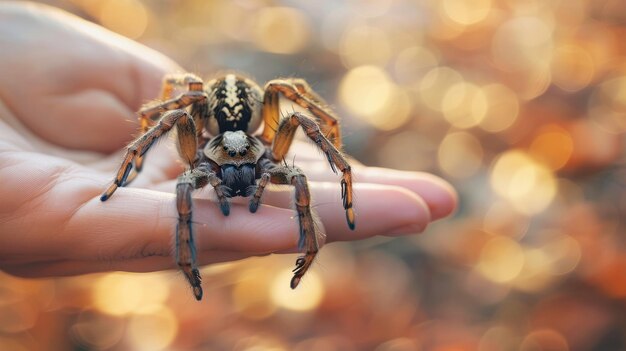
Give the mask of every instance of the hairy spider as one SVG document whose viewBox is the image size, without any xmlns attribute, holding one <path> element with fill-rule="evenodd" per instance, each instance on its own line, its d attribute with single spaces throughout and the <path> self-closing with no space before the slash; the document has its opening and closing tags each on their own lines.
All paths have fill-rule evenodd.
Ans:
<svg viewBox="0 0 626 351">
<path fill-rule="evenodd" d="M 297 259 L 293 277 L 290 284 L 292 289 L 296 287 L 311 265 L 319 249 L 318 235 L 310 209 L 310 196 L 306 177 L 300 169 L 283 162 L 299 125 L 324 153 L 334 172 L 342 171 L 341 194 L 348 224 L 352 230 L 355 225 L 352 204 L 352 178 L 350 165 L 338 150 L 342 147 L 337 119 L 303 79 L 280 79 L 269 81 L 263 90 L 253 81 L 231 73 L 205 83 L 195 75 L 187 73 L 165 76 L 159 101 L 145 106 L 138 112 L 142 135 L 128 146 L 121 165 L 112 183 L 101 196 L 101 201 L 107 201 L 119 187 L 127 185 L 141 169 L 145 155 L 154 142 L 176 126 L 178 152 L 188 168 L 178 179 L 176 189 L 178 220 L 176 231 L 176 261 L 192 287 L 196 300 L 202 299 L 201 279 L 197 265 L 192 224 L 192 191 L 210 184 L 214 189 L 222 212 L 226 217 L 231 209 L 227 198 L 235 196 L 251 197 L 248 208 L 253 213 L 257 211 L 264 190 L 268 182 L 276 184 L 289 184 L 295 186 L 295 206 L 299 223 L 299 249 L 305 253 Z M 279 108 L 280 95 L 311 112 L 312 118 L 297 111 L 282 117 Z M 175 88 L 187 89 L 181 95 L 171 98 Z M 258 129 L 262 121 L 264 124 L 262 134 L 258 136 L 250 134 Z"/>
</svg>

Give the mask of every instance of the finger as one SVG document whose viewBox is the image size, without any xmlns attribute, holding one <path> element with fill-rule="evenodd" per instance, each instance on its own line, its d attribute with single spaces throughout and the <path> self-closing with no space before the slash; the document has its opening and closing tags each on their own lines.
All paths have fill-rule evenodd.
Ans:
<svg viewBox="0 0 626 351">
<path fill-rule="evenodd" d="M 3 271 L 13 275 L 28 278 L 35 278 L 55 276 L 72 276 L 82 274 L 115 271 L 138 272 L 151 272 L 177 268 L 175 261 L 171 256 L 152 256 L 148 257 L 108 261 L 86 260 L 58 260 L 18 264 L 14 264 L 3 267 Z M 259 254 L 255 255 L 246 253 L 236 252 L 214 251 L 207 251 L 199 255 L 199 265 L 204 265 L 236 261 L 254 256 L 264 256 L 264 254 Z"/>
<path fill-rule="evenodd" d="M 357 230 L 353 231 L 348 228 L 342 203 L 340 187 L 338 183 L 310 181 L 309 185 L 312 195 L 312 206 L 321 218 L 330 241 L 362 239 L 376 235 L 397 235 L 414 233 L 423 231 L 431 220 L 430 205 L 415 192 L 400 186 L 383 184 L 359 183 L 354 183 L 354 207 L 357 214 Z M 262 199 L 263 204 L 290 210 L 293 206 L 293 186 L 284 186 L 270 185 L 266 189 Z M 156 186 L 163 192 L 172 192 L 175 186 L 175 181 L 167 181 Z M 204 198 L 214 198 L 212 189 L 205 188 L 195 195 Z M 245 206 L 250 199 L 244 198 L 235 198 L 232 202 Z M 261 214 L 266 206 L 261 206 L 257 212 Z"/>
<path fill-rule="evenodd" d="M 452 187 L 442 179 L 428 173 L 399 171 L 388 169 L 357 166 L 352 168 L 355 180 L 354 187 L 358 188 L 361 184 L 377 184 L 394 186 L 403 188 L 417 195 L 427 205 L 431 221 L 448 216 L 456 209 L 458 202 L 458 196 Z M 298 165 L 312 182 L 319 181 L 339 184 L 339 179 L 327 166 L 326 162 L 311 162 Z M 175 188 L 175 181 L 167 181 L 162 183 L 151 185 L 153 189 L 166 192 L 173 192 Z M 280 207 L 289 207 L 288 202 L 281 202 L 281 204 L 273 204 Z M 357 197 L 354 201 L 357 207 L 361 198 Z M 273 187 L 269 187 L 267 193 L 271 193 Z M 264 195 L 264 201 L 267 202 L 268 195 Z M 364 198 L 363 202 L 374 198 Z M 339 195 L 338 186 L 335 190 Z"/>
<path fill-rule="evenodd" d="M 80 239 L 66 253 L 71 259 L 110 261 L 156 255 L 166 256 L 171 254 L 177 220 L 177 215 L 174 195 L 139 189 L 120 188 L 109 201 L 101 202 L 96 196 L 82 205 L 75 213 L 65 228 L 64 237 Z M 205 199 L 194 199 L 193 218 L 196 245 L 199 251 L 218 250 L 252 253 L 267 253 L 296 246 L 298 229 L 292 211 L 268 206 L 263 216 L 250 214 L 246 206 L 233 204 L 230 216 L 225 217 L 213 201 Z"/>
<path fill-rule="evenodd" d="M 0 46 L 9 48 L 12 53 L 0 70 L 8 81 L 20 83 L 0 87 L 7 101 L 12 102 L 13 111 L 25 126 L 42 139 L 69 149 L 111 152 L 125 145 L 136 128 L 135 112 L 144 102 L 157 96 L 163 74 L 181 69 L 174 62 L 153 50 L 75 16 L 51 7 L 40 5 L 9 3 L 2 6 L 3 19 L 0 24 Z M 35 97 L 36 103 L 18 103 L 25 96 Z M 26 75 L 22 73 L 34 69 L 37 74 Z M 47 76 L 45 80 L 32 80 L 41 76 Z"/>
<path fill-rule="evenodd" d="M 365 183 L 354 183 L 355 194 L 354 205 L 358 216 L 367 218 L 364 225 L 359 224 L 359 227 L 365 226 L 374 233 L 382 227 L 369 225 L 371 219 L 377 219 L 379 213 L 383 213 L 387 209 L 399 208 L 401 211 L 392 211 L 391 217 L 380 216 L 381 223 L 387 221 L 392 222 L 385 232 L 370 234 L 366 231 L 360 232 L 363 236 L 350 236 L 355 239 L 379 234 L 384 235 L 389 233 L 389 229 L 399 227 L 397 221 L 409 227 L 406 232 L 421 232 L 432 218 L 430 213 L 429 204 L 417 194 L 405 188 L 399 186 L 383 184 Z M 312 195 L 312 207 L 322 214 L 319 210 L 331 207 L 344 217 L 341 222 L 345 224 L 345 216 L 341 196 L 341 189 L 339 183 L 327 182 L 309 181 L 309 185 Z M 286 185 L 279 185 L 269 184 L 264 193 L 261 201 L 262 205 L 268 205 L 285 209 L 292 209 L 294 200 L 293 187 Z M 177 182 L 172 180 L 157 184 L 151 185 L 151 189 L 167 193 L 173 193 Z M 214 191 L 208 186 L 193 195 L 198 198 L 215 199 Z M 231 199 L 232 203 L 243 206 L 247 205 L 249 198 L 238 197 Z M 383 202 L 379 199 L 387 199 L 391 202 Z M 382 212 L 377 210 L 382 208 Z"/>
<path fill-rule="evenodd" d="M 119 189 L 115 196 L 105 203 L 109 205 L 104 212 L 97 200 L 88 201 L 75 215 L 64 234 L 75 238 L 62 246 L 72 248 L 65 254 L 70 260 L 17 265 L 6 269 L 16 275 L 27 276 L 71 275 L 92 272 L 118 270 L 141 272 L 174 268 L 174 261 L 171 257 L 175 224 L 173 196 L 151 191 L 135 189 Z M 195 199 L 194 204 L 195 227 L 199 263 L 204 264 L 237 260 L 256 255 L 262 255 L 272 252 L 295 252 L 297 244 L 297 224 L 292 210 L 265 205 L 255 214 L 248 213 L 246 206 L 234 205 L 230 217 L 224 217 L 211 200 Z M 388 185 L 359 184 L 354 191 L 359 197 L 376 198 L 377 202 L 365 201 L 359 205 L 356 231 L 349 230 L 334 184 L 310 182 L 315 196 L 313 205 L 322 222 L 327 242 L 362 239 L 376 235 L 399 235 L 420 232 L 424 230 L 430 220 L 427 206 L 417 195 L 405 189 Z M 291 189 L 283 187 L 267 194 L 266 202 L 275 206 L 288 206 L 293 197 Z M 392 204 L 395 206 L 381 206 L 381 204 Z"/>
<path fill-rule="evenodd" d="M 341 198 L 340 189 L 337 184 L 320 182 L 308 182 L 312 195 L 312 206 L 317 213 L 325 229 L 326 238 L 327 242 L 363 239 L 377 235 L 387 235 L 391 236 L 423 232 L 430 221 L 430 212 L 425 202 L 416 194 L 401 187 L 386 185 L 363 183 L 355 184 L 354 190 L 355 196 L 354 207 L 357 214 L 355 230 L 351 230 L 347 224 Z M 264 204 L 279 207 L 290 207 L 293 202 L 293 190 L 289 187 L 272 187 L 263 198 Z M 259 214 L 263 213 L 264 207 L 258 210 Z"/>
<path fill-rule="evenodd" d="M 352 167 L 353 175 L 355 184 L 362 183 L 368 183 L 383 184 L 401 187 L 413 192 L 423 199 L 428 206 L 431 216 L 431 220 L 439 219 L 450 215 L 456 208 L 458 204 L 458 195 L 451 185 L 442 179 L 434 175 L 423 172 L 417 172 L 401 171 L 383 168 L 361 166 L 357 165 Z M 310 162 L 298 165 L 310 180 L 330 182 L 335 181 L 339 182 L 339 177 L 331 172 L 324 161 Z"/>
<path fill-rule="evenodd" d="M 68 229 L 73 231 L 91 225 L 89 237 L 84 239 L 85 250 L 93 252 L 96 247 L 106 248 L 100 254 L 100 259 L 106 260 L 130 258 L 148 255 L 169 255 L 172 246 L 173 234 L 177 218 L 173 195 L 148 190 L 120 188 L 111 199 L 101 204 L 96 198 L 87 203 L 75 217 Z M 231 215 L 225 218 L 212 199 L 194 198 L 193 218 L 198 250 L 224 250 L 257 254 L 279 251 L 296 247 L 298 230 L 297 217 L 290 208 L 293 200 L 293 190 L 287 186 L 268 191 L 264 200 L 265 204 L 254 214 L 249 213 L 246 203 L 232 205 Z M 423 231 L 430 220 L 428 208 L 422 199 L 408 190 L 394 186 L 369 184 L 358 184 L 355 188 L 356 199 L 363 198 L 376 200 L 357 203 L 358 223 L 356 231 L 352 231 L 347 226 L 339 192 L 335 184 L 311 182 L 310 186 L 314 194 L 313 205 L 321 220 L 328 241 L 356 240 L 377 235 L 399 235 Z M 393 206 L 381 206 L 381 204 L 393 204 Z M 99 223 L 96 227 L 91 223 Z"/>
</svg>

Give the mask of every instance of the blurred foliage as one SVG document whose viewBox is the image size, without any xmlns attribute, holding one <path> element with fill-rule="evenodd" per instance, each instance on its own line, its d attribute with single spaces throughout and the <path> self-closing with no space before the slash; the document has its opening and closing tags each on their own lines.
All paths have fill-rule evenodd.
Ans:
<svg viewBox="0 0 626 351">
<path fill-rule="evenodd" d="M 112 273 L 65 279 L 27 280 L 0 275 L 0 349 L 5 350 L 376 350 L 455 350 L 617 350 L 626 348 L 626 256 L 625 252 L 626 182 L 624 135 L 626 127 L 626 8 L 621 0 L 482 0 L 218 1 L 61 0 L 48 2 L 162 51 L 193 72 L 209 76 L 227 69 L 241 70 L 262 81 L 282 76 L 303 77 L 343 115 L 346 151 L 366 164 L 439 174 L 453 182 L 460 193 L 461 207 L 455 217 L 431 225 L 424 235 L 393 240 L 378 238 L 352 244 L 333 244 L 322 250 L 317 266 L 295 293 L 287 289 L 292 257 L 276 256 L 205 268 L 205 301 L 196 304 L 179 274 L 172 272 L 145 274 Z"/>
</svg>

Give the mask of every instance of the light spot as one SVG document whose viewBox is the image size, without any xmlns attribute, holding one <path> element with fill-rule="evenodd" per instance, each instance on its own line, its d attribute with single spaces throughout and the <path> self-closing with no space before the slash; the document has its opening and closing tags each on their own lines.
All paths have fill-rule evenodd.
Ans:
<svg viewBox="0 0 626 351">
<path fill-rule="evenodd" d="M 485 277 L 490 280 L 499 283 L 505 283 L 510 282 L 519 275 L 524 265 L 524 253 L 520 245 L 515 241 L 507 237 L 499 236 L 490 240 L 482 249 L 477 267 L 478 271 Z"/>
<path fill-rule="evenodd" d="M 149 312 L 159 308 L 163 305 L 169 294 L 169 287 L 168 282 L 162 274 L 155 273 L 149 274 L 115 273 L 109 273 L 98 279 L 94 287 L 93 294 L 94 304 L 97 309 L 105 313 L 118 316 L 140 312 Z"/>
<path fill-rule="evenodd" d="M 290 289 L 288 282 L 290 281 L 293 275 L 291 269 L 286 269 L 277 275 L 273 282 L 271 290 L 271 297 L 273 302 L 278 306 L 289 310 L 298 311 L 307 311 L 315 309 L 321 301 L 324 294 L 324 287 L 322 281 L 314 271 L 309 271 L 303 279 L 299 287 L 295 289 Z"/>
<path fill-rule="evenodd" d="M 128 327 L 128 333 L 130 341 L 133 346 L 131 349 L 136 350 L 159 350 L 166 349 L 174 340 L 178 332 L 178 322 L 173 312 L 169 308 L 165 307 L 151 313 L 134 315 L 130 321 Z"/>
<path fill-rule="evenodd" d="M 551 170 L 545 166 L 537 162 L 525 152 L 518 150 L 511 150 L 503 153 L 496 159 L 492 168 L 490 177 L 491 185 L 496 193 L 511 203 L 513 208 L 525 214 L 533 214 L 541 212 L 551 203 L 557 192 L 557 185 L 555 177 Z"/>
<path fill-rule="evenodd" d="M 139 1 L 135 0 L 110 0 L 103 3 L 98 17 L 102 25 L 114 31 L 132 39 L 140 38 L 144 34 L 149 22 L 148 12 L 144 5 Z"/>
<path fill-rule="evenodd" d="M 466 178 L 471 176 L 476 173 L 481 165 L 483 156 L 483 150 L 479 140 L 470 133 L 462 132 L 455 132 L 447 135 L 440 144 L 438 152 L 438 162 L 441 169 L 447 174 L 456 178 Z"/>
<path fill-rule="evenodd" d="M 339 96 L 342 103 L 352 112 L 359 116 L 369 116 L 378 114 L 385 106 L 393 93 L 394 85 L 387 73 L 379 67 L 367 65 L 355 68 L 351 70 L 344 76 L 339 89 Z"/>
</svg>

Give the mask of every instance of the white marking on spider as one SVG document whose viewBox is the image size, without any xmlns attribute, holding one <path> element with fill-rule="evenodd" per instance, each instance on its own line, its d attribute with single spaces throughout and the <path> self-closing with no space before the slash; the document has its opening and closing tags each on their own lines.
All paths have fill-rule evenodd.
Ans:
<svg viewBox="0 0 626 351">
<path fill-rule="evenodd" d="M 225 97 L 224 101 L 227 105 L 231 107 L 231 108 L 235 106 L 239 100 L 237 96 L 236 76 L 233 74 L 228 74 L 225 78 Z"/>
</svg>

